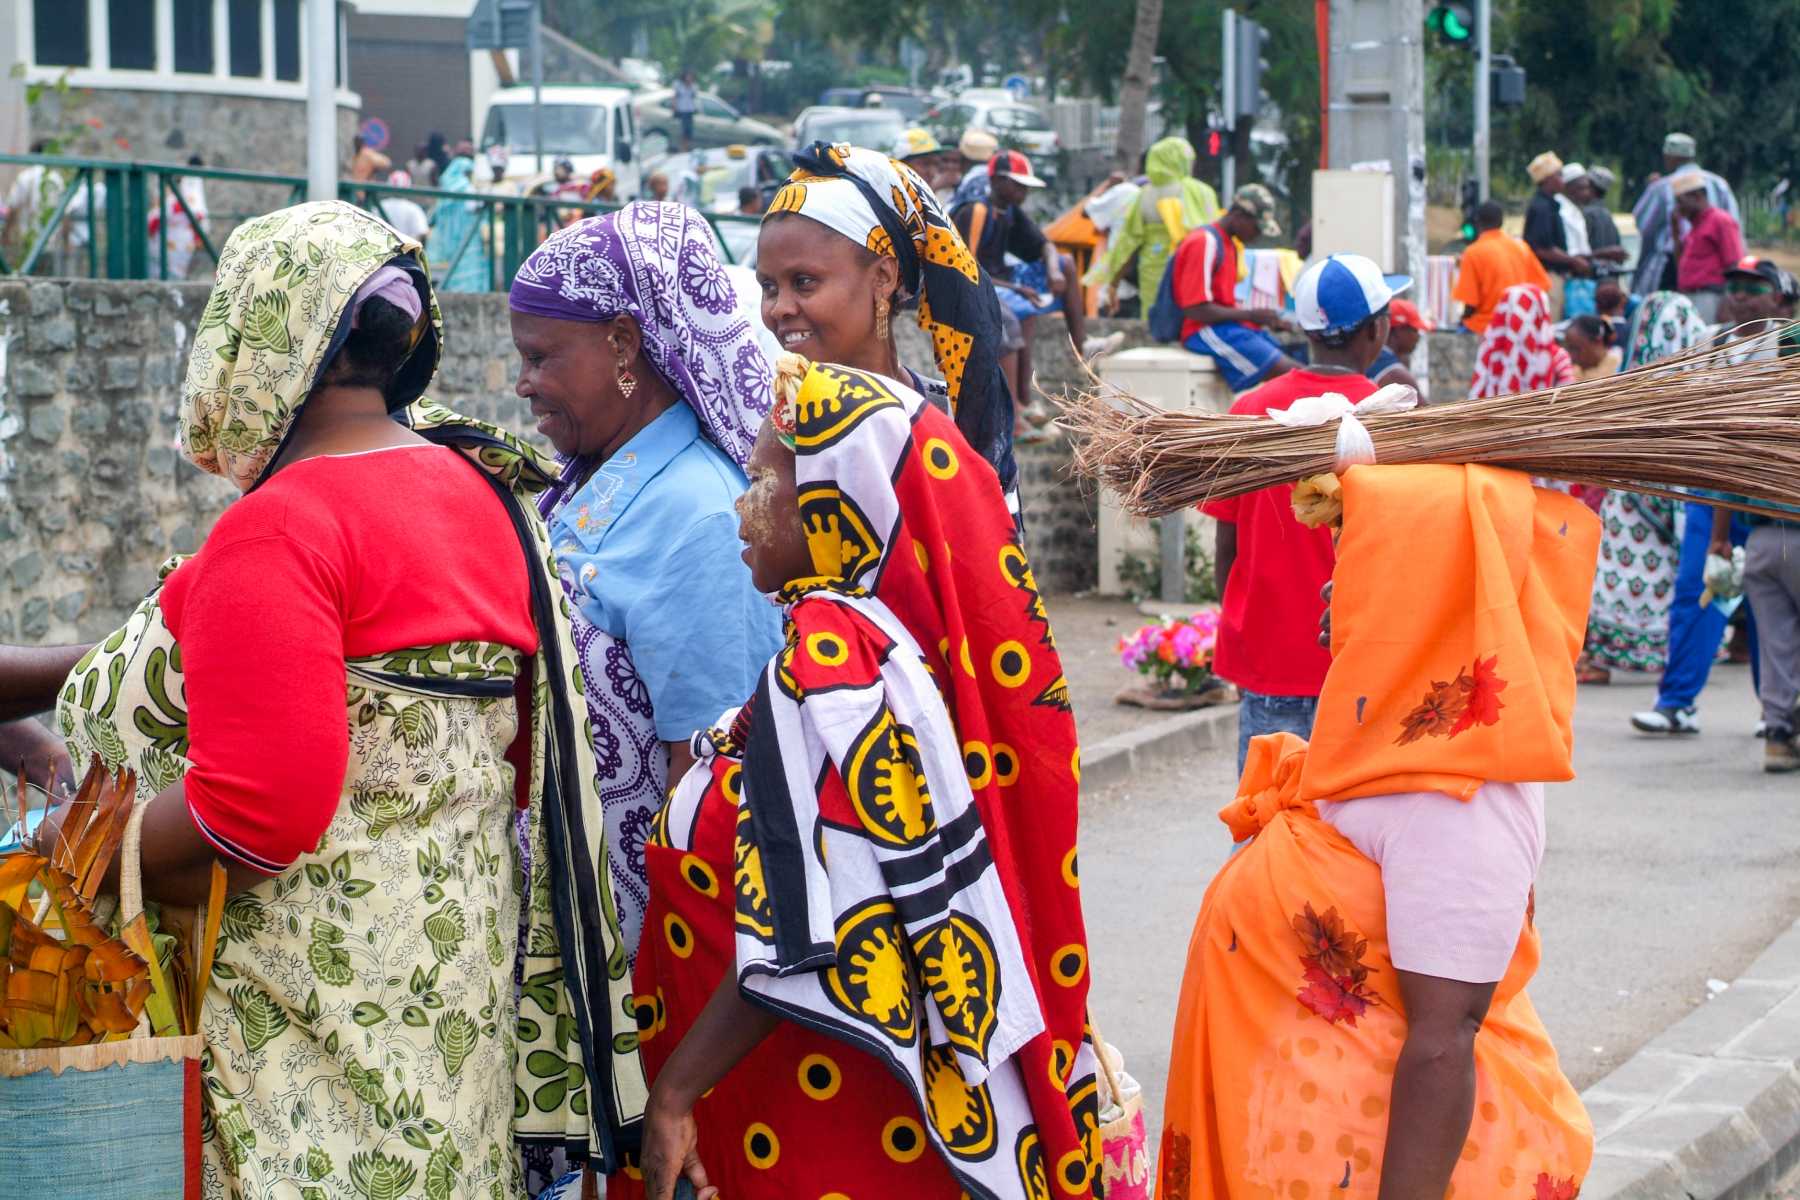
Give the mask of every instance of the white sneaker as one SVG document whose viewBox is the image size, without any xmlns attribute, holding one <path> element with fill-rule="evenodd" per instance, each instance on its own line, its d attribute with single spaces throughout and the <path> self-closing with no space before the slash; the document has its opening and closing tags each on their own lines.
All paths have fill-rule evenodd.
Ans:
<svg viewBox="0 0 1800 1200">
<path fill-rule="evenodd" d="M 1100 356 L 1114 352 L 1122 346 L 1126 338 L 1125 331 L 1116 331 L 1111 334 L 1103 336 L 1094 335 L 1085 339 L 1082 348 L 1082 357 L 1087 360 L 1092 360 Z"/>
<path fill-rule="evenodd" d="M 1692 706 L 1680 709 L 1660 708 L 1633 714 L 1631 718 L 1632 727 L 1642 732 L 1654 734 L 1699 734 L 1700 728 L 1696 709 Z"/>
</svg>

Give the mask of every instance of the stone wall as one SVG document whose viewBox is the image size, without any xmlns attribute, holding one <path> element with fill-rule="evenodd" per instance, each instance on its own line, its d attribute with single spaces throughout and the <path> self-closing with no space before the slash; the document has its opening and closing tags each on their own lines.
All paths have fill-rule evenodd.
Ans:
<svg viewBox="0 0 1800 1200">
<path fill-rule="evenodd" d="M 207 285 L 73 280 L 0 283 L 0 641 L 46 643 L 98 638 L 117 626 L 155 581 L 157 568 L 169 555 L 196 549 L 235 489 L 187 464 L 175 449 L 178 398 L 192 331 L 206 300 Z M 459 411 L 524 431 L 532 424 L 512 389 L 515 362 L 504 298 L 496 295 L 443 295 L 450 353 L 432 394 Z M 1093 586 L 1095 546 L 1092 496 L 1066 475 L 1067 446 L 1056 438 L 1020 450 L 1031 555 L 1040 583 L 1063 592 Z M 1078 377 L 1059 322 L 1039 337 L 1038 383 L 1053 394 Z M 899 323 L 903 360 L 922 366 L 930 361 L 922 338 L 910 323 Z"/>
<path fill-rule="evenodd" d="M 1434 332 L 1426 335 L 1429 342 L 1429 387 L 1433 403 L 1446 403 L 1467 398 L 1474 371 L 1477 351 L 1481 338 L 1466 332 Z"/>
<path fill-rule="evenodd" d="M 29 111 L 30 139 L 79 132 L 64 152 L 77 156 L 182 163 L 196 153 L 210 166 L 304 176 L 306 172 L 305 104 L 303 100 L 146 89 L 85 88 L 72 90 L 65 99 L 49 89 Z M 338 113 L 340 160 L 346 161 L 359 116 L 354 109 L 340 106 Z"/>
</svg>

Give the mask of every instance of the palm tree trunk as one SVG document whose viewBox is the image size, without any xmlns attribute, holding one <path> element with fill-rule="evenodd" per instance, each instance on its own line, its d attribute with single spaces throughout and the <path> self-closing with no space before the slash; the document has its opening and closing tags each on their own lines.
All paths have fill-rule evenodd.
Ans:
<svg viewBox="0 0 1800 1200">
<path fill-rule="evenodd" d="M 1118 168 L 1128 173 L 1136 173 L 1140 156 L 1144 150 L 1146 114 L 1152 80 L 1153 62 L 1160 29 L 1163 0 L 1136 0 L 1136 13 L 1126 68 L 1120 91 L 1120 111 L 1116 151 Z"/>
</svg>

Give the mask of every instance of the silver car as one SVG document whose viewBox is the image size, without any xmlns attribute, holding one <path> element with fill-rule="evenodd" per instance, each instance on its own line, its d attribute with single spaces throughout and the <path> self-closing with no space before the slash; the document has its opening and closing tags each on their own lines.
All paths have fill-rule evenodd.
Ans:
<svg viewBox="0 0 1800 1200">
<path fill-rule="evenodd" d="M 709 90 L 698 93 L 693 135 L 693 148 L 708 148 L 732 145 L 780 145 L 787 141 L 782 131 L 774 126 L 742 116 L 737 110 Z M 662 88 L 638 93 L 633 104 L 642 152 L 646 158 L 654 158 L 683 149 L 681 127 L 672 107 L 673 89 Z"/>
<path fill-rule="evenodd" d="M 954 145 L 966 129 L 977 128 L 991 132 L 1003 146 L 1020 149 L 1032 159 L 1034 172 L 1049 179 L 1055 175 L 1061 143 L 1048 118 L 1038 109 L 1009 99 L 1004 101 L 981 96 L 972 100 L 966 92 L 964 97 L 941 104 L 926 114 L 924 121 L 946 145 Z"/>
<path fill-rule="evenodd" d="M 793 141 L 796 148 L 805 149 L 820 140 L 832 145 L 840 142 L 888 153 L 908 123 L 898 110 L 882 108 L 853 108 L 829 106 L 814 106 L 806 109 L 796 118 Z"/>
</svg>

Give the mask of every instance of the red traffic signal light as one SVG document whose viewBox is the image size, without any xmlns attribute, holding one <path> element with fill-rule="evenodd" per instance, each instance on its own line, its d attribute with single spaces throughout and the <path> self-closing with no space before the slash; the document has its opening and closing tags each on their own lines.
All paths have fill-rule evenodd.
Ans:
<svg viewBox="0 0 1800 1200">
<path fill-rule="evenodd" d="M 1215 158 L 1220 156 L 1222 152 L 1222 133 L 1217 130 L 1211 130 L 1207 138 L 1207 151 L 1208 155 Z"/>
</svg>

